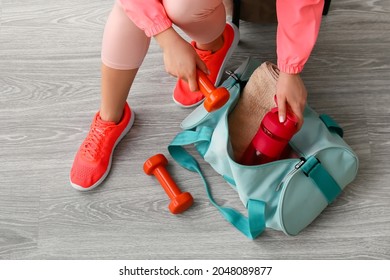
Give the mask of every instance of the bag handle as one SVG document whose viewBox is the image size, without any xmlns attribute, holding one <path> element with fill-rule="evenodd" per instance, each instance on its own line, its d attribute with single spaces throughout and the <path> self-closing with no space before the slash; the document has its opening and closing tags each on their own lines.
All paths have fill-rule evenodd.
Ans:
<svg viewBox="0 0 390 280">
<path fill-rule="evenodd" d="M 342 138 L 343 138 L 343 134 L 344 134 L 343 130 L 339 124 L 332 118 L 328 115 L 326 114 L 322 114 L 318 116 L 327 127 L 330 131 L 332 131 L 336 133 Z"/>
<path fill-rule="evenodd" d="M 172 141 L 168 148 L 168 150 L 174 160 L 180 164 L 183 167 L 190 171 L 198 173 L 202 179 L 206 190 L 207 195 L 210 201 L 219 211 L 224 218 L 246 236 L 251 239 L 254 239 L 262 233 L 265 229 L 265 216 L 266 204 L 262 201 L 249 199 L 247 205 L 248 218 L 246 217 L 236 210 L 232 208 L 220 206 L 214 199 L 211 193 L 211 191 L 206 179 L 202 172 L 198 163 L 195 158 L 186 151 L 183 146 L 191 144 L 196 144 L 198 150 L 203 157 L 202 151 L 207 151 L 208 146 L 210 143 L 212 132 L 212 128 L 203 127 L 196 130 L 186 130 L 179 133 Z M 203 147 L 200 151 L 198 147 Z"/>
</svg>

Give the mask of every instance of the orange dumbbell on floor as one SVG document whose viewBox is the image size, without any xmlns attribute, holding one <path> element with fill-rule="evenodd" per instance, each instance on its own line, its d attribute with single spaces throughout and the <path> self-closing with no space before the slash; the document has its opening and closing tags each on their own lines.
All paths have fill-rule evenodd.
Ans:
<svg viewBox="0 0 390 280">
<path fill-rule="evenodd" d="M 209 79 L 205 73 L 198 69 L 197 68 L 197 73 L 198 85 L 200 90 L 205 97 L 204 106 L 207 111 L 210 112 L 217 110 L 225 105 L 229 99 L 230 95 L 227 89 L 223 87 L 216 88 Z"/>
<path fill-rule="evenodd" d="M 171 201 L 168 207 L 171 213 L 175 214 L 179 214 L 183 212 L 189 208 L 193 203 L 193 198 L 191 194 L 187 192 L 182 193 L 168 172 L 165 167 L 168 162 L 167 158 L 162 154 L 156 154 L 145 161 L 143 166 L 144 172 L 148 175 L 154 175 L 158 180 L 169 197 Z"/>
</svg>

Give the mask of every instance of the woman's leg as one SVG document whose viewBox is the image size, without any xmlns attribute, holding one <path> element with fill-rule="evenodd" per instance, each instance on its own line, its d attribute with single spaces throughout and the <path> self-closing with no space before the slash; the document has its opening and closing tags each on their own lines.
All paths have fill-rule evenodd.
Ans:
<svg viewBox="0 0 390 280">
<path fill-rule="evenodd" d="M 101 71 L 102 75 L 101 82 L 101 97 L 100 114 L 100 118 L 105 121 L 109 121 L 117 123 L 120 121 L 129 91 L 139 68 L 127 70 L 120 70 L 109 67 L 102 63 Z"/>
<path fill-rule="evenodd" d="M 144 33 L 135 26 L 131 20 L 127 17 L 119 3 L 117 2 L 108 18 L 103 36 L 102 53 L 101 106 L 100 111 L 96 113 L 87 136 L 81 145 L 75 157 L 70 174 L 70 180 L 71 184 L 75 189 L 83 191 L 92 189 L 101 184 L 109 173 L 111 166 L 111 162 L 114 149 L 121 139 L 125 136 L 132 126 L 134 121 L 134 113 L 126 103 L 127 96 L 136 74 L 145 56 L 149 46 L 150 39 L 146 37 Z"/>
<path fill-rule="evenodd" d="M 103 120 L 108 121 L 119 122 L 121 118 L 123 110 L 129 91 L 139 68 L 142 63 L 150 44 L 150 38 L 131 21 L 125 13 L 118 0 L 108 18 L 105 28 L 102 45 L 101 90 L 101 99 L 100 116 Z"/>
</svg>

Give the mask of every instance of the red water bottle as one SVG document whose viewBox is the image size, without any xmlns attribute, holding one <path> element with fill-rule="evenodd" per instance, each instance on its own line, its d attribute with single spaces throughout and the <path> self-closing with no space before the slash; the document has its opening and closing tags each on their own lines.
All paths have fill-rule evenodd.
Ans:
<svg viewBox="0 0 390 280">
<path fill-rule="evenodd" d="M 267 163 L 279 159 L 293 136 L 297 131 L 298 118 L 291 112 L 287 112 L 286 120 L 282 123 L 279 121 L 278 114 L 278 108 L 275 107 L 265 115 L 257 132 L 247 149 L 244 153 L 240 161 L 241 164 L 246 165 L 255 165 Z"/>
</svg>

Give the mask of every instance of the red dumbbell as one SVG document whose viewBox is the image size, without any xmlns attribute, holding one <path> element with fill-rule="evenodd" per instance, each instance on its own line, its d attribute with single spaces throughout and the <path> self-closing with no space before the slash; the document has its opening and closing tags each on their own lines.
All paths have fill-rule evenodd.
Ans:
<svg viewBox="0 0 390 280">
<path fill-rule="evenodd" d="M 165 167 L 168 162 L 167 158 L 162 154 L 156 154 L 145 161 L 143 166 L 144 172 L 148 175 L 154 175 L 158 180 L 171 200 L 168 208 L 172 214 L 178 214 L 183 212 L 189 208 L 193 203 L 193 198 L 191 194 L 187 192 L 182 193 L 168 172 Z"/>
<path fill-rule="evenodd" d="M 204 102 L 204 106 L 207 111 L 210 112 L 217 110 L 227 103 L 226 102 L 229 100 L 229 93 L 227 89 L 223 87 L 216 88 L 208 78 L 206 74 L 202 71 L 198 69 L 197 70 L 197 75 L 198 85 L 202 93 L 206 98 Z"/>
</svg>

